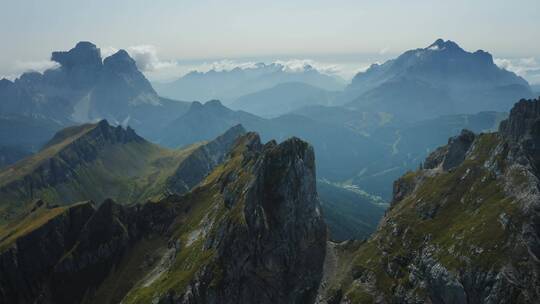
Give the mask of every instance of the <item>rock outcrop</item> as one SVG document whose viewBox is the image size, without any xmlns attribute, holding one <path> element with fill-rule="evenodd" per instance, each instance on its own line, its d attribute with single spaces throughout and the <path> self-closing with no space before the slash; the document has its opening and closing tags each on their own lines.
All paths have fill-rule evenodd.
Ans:
<svg viewBox="0 0 540 304">
<path fill-rule="evenodd" d="M 127 207 L 106 199 L 97 209 L 92 202 L 75 204 L 69 207 L 53 207 L 40 201 L 16 222 L 0 231 L 0 302 L 5 303 L 286 303 L 313 303 L 321 277 L 327 237 L 316 190 L 313 147 L 295 137 L 280 144 L 271 141 L 263 146 L 257 134 L 249 133 L 237 139 L 229 156 L 197 187 L 183 196 L 172 195 L 157 202 Z M 244 132 L 239 125 L 218 140 L 212 149 L 220 149 L 229 145 L 231 139 Z"/>
<path fill-rule="evenodd" d="M 426 159 L 423 167 L 427 169 L 433 169 L 441 165 L 443 170 L 449 170 L 456 167 L 462 163 L 465 158 L 467 152 L 471 146 L 475 138 L 475 133 L 465 129 L 461 131 L 460 135 L 450 138 L 447 145 L 439 148 L 428 156 Z"/>
<path fill-rule="evenodd" d="M 316 191 L 313 147 L 295 137 L 278 145 L 272 141 L 263 146 L 255 133 L 248 133 L 241 141 L 220 173 L 212 187 L 216 187 L 220 197 L 213 203 L 212 212 L 201 221 L 198 234 L 203 252 L 213 252 L 212 257 L 203 263 L 183 292 L 168 292 L 159 300 L 166 303 L 313 303 L 322 274 L 322 267 L 325 254 L 326 231 Z M 213 191 L 204 187 L 204 191 Z"/>
<path fill-rule="evenodd" d="M 166 183 L 169 191 L 178 194 L 185 193 L 195 186 L 207 176 L 215 167 L 223 162 L 238 138 L 246 133 L 245 129 L 240 125 L 236 125 L 209 143 L 199 147 L 188 156 L 184 160 L 178 167 L 174 173 L 168 178 Z"/>
<path fill-rule="evenodd" d="M 474 135 L 467 131 L 450 140 L 447 146 L 432 153 L 423 169 L 408 173 L 396 182 L 394 201 L 372 238 L 358 247 L 338 252 L 342 269 L 348 269 L 348 273 L 338 275 L 321 298 L 327 303 L 535 303 L 540 296 L 540 228 L 540 184 L 536 162 L 538 155 L 536 140 L 540 131 L 538 127 L 540 100 L 522 100 L 513 108 L 508 119 L 501 123 L 499 132 Z"/>
</svg>

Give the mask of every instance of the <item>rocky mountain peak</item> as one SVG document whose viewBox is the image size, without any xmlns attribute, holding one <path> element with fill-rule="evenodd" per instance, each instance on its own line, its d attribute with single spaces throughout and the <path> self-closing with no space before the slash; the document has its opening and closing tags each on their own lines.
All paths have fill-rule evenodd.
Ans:
<svg viewBox="0 0 540 304">
<path fill-rule="evenodd" d="M 463 51 L 463 50 L 458 44 L 453 41 L 449 40 L 444 40 L 440 38 L 426 48 L 428 50 L 438 51 L 447 50 L 459 50 Z"/>
<path fill-rule="evenodd" d="M 427 157 L 423 167 L 426 169 L 433 169 L 439 166 L 441 166 L 443 170 L 447 171 L 456 167 L 464 160 L 469 149 L 472 145 L 476 137 L 476 136 L 471 130 L 463 129 L 459 135 L 450 138 L 447 145 L 437 149 Z"/>
<path fill-rule="evenodd" d="M 216 113 L 230 111 L 229 109 L 222 105 L 222 103 L 218 100 L 211 100 L 204 103 L 202 103 L 198 101 L 194 101 L 191 105 L 187 113 L 191 112 L 195 113 L 200 112 Z"/>
<path fill-rule="evenodd" d="M 114 54 L 104 59 L 104 66 L 118 72 L 127 72 L 138 71 L 137 69 L 135 60 L 131 58 L 125 50 L 121 49 Z"/>
<path fill-rule="evenodd" d="M 110 125 L 105 119 L 100 121 L 95 129 L 95 133 L 90 133 L 91 136 L 100 136 L 113 142 L 120 142 L 124 143 L 134 141 L 145 141 L 143 138 L 136 134 L 134 130 L 128 126 L 129 127 L 123 128 L 121 125 L 115 126 Z"/>
<path fill-rule="evenodd" d="M 51 60 L 57 62 L 63 67 L 68 69 L 72 68 L 76 66 L 92 66 L 97 67 L 102 65 L 102 60 L 100 50 L 97 46 L 89 42 L 83 41 L 76 44 L 76 46 L 68 51 L 56 51 L 52 53 Z"/>
<path fill-rule="evenodd" d="M 517 142 L 521 140 L 540 139 L 540 98 L 533 100 L 529 100 L 523 99 L 514 105 L 510 112 L 508 119 L 502 121 L 499 127 L 499 131 L 502 135 L 511 140 Z M 540 144 L 540 142 L 535 141 L 536 144 Z"/>
<path fill-rule="evenodd" d="M 323 221 L 315 185 L 315 172 L 313 147 L 295 137 L 278 144 L 274 140 L 262 146 L 257 133 L 247 133 L 238 140 L 229 160 L 216 181 L 228 213 L 216 229 L 217 233 L 207 237 L 206 246 L 217 252 L 217 259 L 224 270 L 219 282 L 212 287 L 204 276 L 200 276 L 190 285 L 197 300 L 216 293 L 223 303 L 311 303 L 314 299 L 322 274 L 322 267 L 325 254 L 326 226 Z M 216 182 L 207 181 L 207 187 Z M 272 248 L 272 250 L 260 250 L 264 248 Z M 263 278 L 259 273 L 265 273 Z"/>
</svg>

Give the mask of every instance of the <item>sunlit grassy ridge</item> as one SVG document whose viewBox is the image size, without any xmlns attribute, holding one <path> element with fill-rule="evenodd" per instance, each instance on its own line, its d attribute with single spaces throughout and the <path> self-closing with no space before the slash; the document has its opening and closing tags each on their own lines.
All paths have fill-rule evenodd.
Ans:
<svg viewBox="0 0 540 304">
<path fill-rule="evenodd" d="M 161 197 L 167 190 L 166 181 L 184 160 L 203 143 L 191 145 L 183 149 L 174 150 L 161 147 L 134 135 L 134 139 L 117 142 L 113 140 L 107 141 L 101 132 L 129 132 L 100 123 L 67 128 L 59 132 L 42 151 L 0 172 L 0 204 L 3 210 L 4 217 L 8 218 L 34 199 L 42 199 L 53 204 L 68 204 L 75 201 L 88 200 L 100 202 L 107 198 L 111 198 L 121 203 L 143 202 L 149 199 Z M 99 130 L 100 127 L 109 129 L 104 131 Z"/>
<path fill-rule="evenodd" d="M 480 134 L 476 141 L 469 156 L 462 164 L 453 170 L 433 174 L 425 174 L 421 171 L 408 173 L 402 178 L 406 183 L 416 179 L 422 180 L 413 193 L 391 207 L 374 236 L 356 250 L 351 258 L 341 258 L 342 267 L 349 269 L 335 278 L 333 290 L 339 290 L 354 303 L 371 302 L 378 294 L 391 301 L 397 285 L 409 286 L 412 258 L 428 248 L 433 248 L 433 257 L 447 269 L 456 275 L 465 269 L 472 267 L 480 271 L 498 270 L 509 261 L 510 251 L 515 249 L 511 242 L 513 227 L 504 228 L 500 221 L 501 215 L 507 217 L 510 222 L 519 222 L 521 215 L 518 202 L 506 194 L 500 181 L 493 172 L 484 166 L 487 162 L 495 162 L 499 168 L 504 169 L 506 165 L 503 156 L 493 153 L 501 142 L 496 133 Z M 367 275 L 373 278 L 372 284 L 362 283 L 358 279 Z M 426 294 L 426 289 L 413 290 L 418 295 Z M 388 270 L 389 264 L 398 265 L 396 269 Z M 497 159 L 490 159 L 493 155 L 498 155 Z"/>
<path fill-rule="evenodd" d="M 67 128 L 62 131 L 58 132 L 56 136 L 45 146 L 43 150 L 39 153 L 23 160 L 1 171 L 0 172 L 0 186 L 3 186 L 17 179 L 22 177 L 37 168 L 41 164 L 55 155 L 60 151 L 79 138 L 95 128 L 96 128 L 97 124 L 83 124 L 85 125 L 71 127 Z"/>
<path fill-rule="evenodd" d="M 13 221 L 0 226 L 0 252 L 15 242 L 19 238 L 23 237 L 46 224 L 50 221 L 64 215 L 67 212 L 72 208 L 76 208 L 80 205 L 87 204 L 92 204 L 89 202 L 82 202 L 73 204 L 69 207 L 63 206 L 59 206 L 50 208 L 45 203 L 41 202 L 44 205 L 35 205 L 34 208 Z"/>
</svg>

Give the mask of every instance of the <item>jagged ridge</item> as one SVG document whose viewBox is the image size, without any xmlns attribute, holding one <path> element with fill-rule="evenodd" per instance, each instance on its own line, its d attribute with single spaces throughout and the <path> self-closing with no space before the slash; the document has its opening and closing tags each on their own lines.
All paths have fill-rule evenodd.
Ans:
<svg viewBox="0 0 540 304">
<path fill-rule="evenodd" d="M 499 132 L 475 135 L 467 131 L 449 141 L 447 146 L 437 150 L 430 156 L 421 170 L 408 173 L 395 183 L 394 201 L 373 237 L 361 245 L 338 245 L 335 250 L 341 260 L 339 264 L 343 272 L 337 274 L 321 297 L 330 303 L 396 302 L 407 303 L 534 303 L 540 295 L 538 276 L 540 269 L 539 259 L 540 253 L 539 204 L 539 189 L 538 170 L 535 164 L 538 153 L 534 145 L 538 132 L 536 125 L 540 118 L 538 110 L 540 100 L 522 100 L 513 108 L 508 119 L 501 123 Z"/>
<path fill-rule="evenodd" d="M 227 161 L 215 169 L 201 185 L 182 197 L 173 195 L 159 202 L 130 207 L 125 207 L 107 200 L 96 210 L 91 202 L 72 206 L 51 208 L 42 203 L 24 219 L 40 212 L 40 218 L 46 215 L 46 221 L 33 218 L 34 228 L 6 241 L 5 235 L 13 235 L 11 229 L 0 231 L 0 270 L 7 275 L 0 277 L 0 301 L 31 303 L 37 299 L 57 303 L 118 303 L 144 303 L 153 302 L 176 303 L 310 303 L 313 299 L 320 279 L 325 247 L 326 233 L 315 188 L 315 171 L 313 149 L 306 143 L 294 138 L 279 144 L 272 142 L 262 145 L 257 134 L 249 133 L 238 140 Z M 47 258 L 40 262 L 41 267 L 32 271 L 33 253 Z M 57 236 L 51 239 L 46 237 L 51 230 L 57 232 Z M 18 280 L 24 277 L 32 278 L 23 283 Z M 61 227 L 73 226 L 68 232 Z M 40 246 L 40 252 L 34 250 L 34 246 Z M 74 214 L 83 214 L 74 220 Z"/>
<path fill-rule="evenodd" d="M 21 207 L 35 199 L 44 199 L 52 203 L 67 204 L 74 201 L 87 200 L 101 201 L 107 198 L 113 198 L 122 202 L 140 202 L 169 193 L 185 193 L 199 182 L 217 165 L 222 162 L 237 137 L 245 132 L 242 127 L 234 128 L 208 144 L 195 144 L 180 150 L 169 150 L 148 142 L 134 132 L 131 128 L 113 127 L 104 120 L 96 124 L 89 124 L 65 129 L 57 133 L 42 151 L 0 172 L 0 205 L 8 210 L 7 217 L 13 216 Z"/>
</svg>

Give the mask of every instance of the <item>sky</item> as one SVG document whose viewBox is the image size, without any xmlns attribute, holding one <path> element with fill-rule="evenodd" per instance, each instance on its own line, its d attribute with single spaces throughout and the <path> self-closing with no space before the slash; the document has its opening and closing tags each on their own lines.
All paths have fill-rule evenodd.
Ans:
<svg viewBox="0 0 540 304">
<path fill-rule="evenodd" d="M 88 1 L 66 0 L 0 0 L 0 75 L 13 77 L 25 70 L 41 70 L 50 66 L 49 57 L 52 50 L 68 50 L 81 40 L 92 41 L 106 54 L 116 49 L 123 48 L 140 57 L 139 61 L 146 60 L 144 73 L 152 79 L 162 80 L 176 77 L 194 68 L 204 69 L 216 65 L 247 63 L 253 61 L 269 61 L 296 62 L 308 60 L 320 68 L 332 71 L 346 78 L 373 62 L 385 60 L 410 49 L 427 46 L 437 38 L 451 39 L 467 50 L 483 49 L 493 54 L 500 66 L 517 71 L 531 82 L 540 82 L 540 0 L 457 0 L 453 1 L 431 0 L 324 1 L 318 0 L 274 1 L 160 0 L 149 1 L 137 0 L 96 0 Z"/>
</svg>

